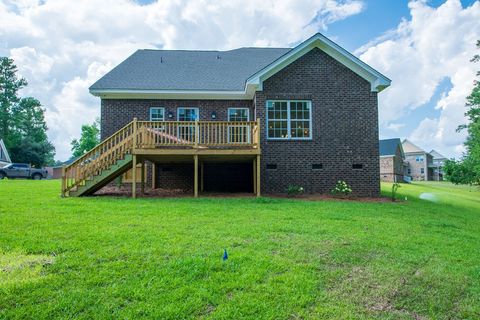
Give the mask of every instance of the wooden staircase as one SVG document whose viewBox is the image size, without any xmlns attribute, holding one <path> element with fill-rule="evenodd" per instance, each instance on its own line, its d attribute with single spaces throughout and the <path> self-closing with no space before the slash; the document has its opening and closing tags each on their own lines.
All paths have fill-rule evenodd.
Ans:
<svg viewBox="0 0 480 320">
<path fill-rule="evenodd" d="M 199 156 L 205 157 L 209 156 L 214 157 L 222 156 L 227 157 L 234 155 L 256 157 L 257 187 L 260 183 L 259 175 L 260 169 L 260 119 L 254 121 L 139 121 L 135 118 L 131 122 L 69 165 L 63 168 L 61 193 L 63 197 L 91 195 L 121 175 L 137 165 L 137 156 L 143 164 L 146 157 L 177 156 L 192 157 L 195 175 L 194 184 L 194 196 L 198 196 L 198 162 Z M 132 197 L 136 197 L 136 179 L 132 178 Z M 134 176 L 136 170 L 132 170 Z"/>
<path fill-rule="evenodd" d="M 69 165 L 63 168 L 62 177 L 62 197 L 91 195 L 96 191 L 103 187 L 120 175 L 132 168 L 132 155 L 134 140 L 136 136 L 135 132 L 134 120 L 124 127 Z"/>
</svg>

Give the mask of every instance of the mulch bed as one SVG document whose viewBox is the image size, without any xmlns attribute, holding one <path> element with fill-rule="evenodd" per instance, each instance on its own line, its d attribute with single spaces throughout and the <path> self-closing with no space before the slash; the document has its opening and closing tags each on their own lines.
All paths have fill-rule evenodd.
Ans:
<svg viewBox="0 0 480 320">
<path fill-rule="evenodd" d="M 283 199 L 290 199 L 310 201 L 343 201 L 366 202 L 392 202 L 390 197 L 337 197 L 327 194 L 306 194 L 298 195 L 293 197 L 286 194 L 270 194 L 265 197 Z M 180 189 L 161 189 L 163 188 L 152 189 L 148 188 L 143 195 L 140 193 L 140 189 L 137 190 L 137 198 L 188 198 L 192 197 L 192 191 Z M 111 186 L 106 186 L 95 193 L 95 196 L 129 197 L 131 197 L 131 190 L 130 188 Z M 219 193 L 207 192 L 199 194 L 201 197 L 216 198 L 251 198 L 256 197 L 251 193 Z M 405 202 L 402 200 L 398 200 L 395 202 Z"/>
</svg>

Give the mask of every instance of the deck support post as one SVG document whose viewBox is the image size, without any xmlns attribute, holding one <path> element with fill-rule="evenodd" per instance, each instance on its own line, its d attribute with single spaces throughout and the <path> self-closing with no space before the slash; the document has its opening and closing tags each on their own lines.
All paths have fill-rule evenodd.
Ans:
<svg viewBox="0 0 480 320">
<path fill-rule="evenodd" d="M 142 158 L 141 165 L 141 194 L 144 195 L 145 191 L 145 171 L 146 165 L 145 167 L 145 162 Z"/>
<path fill-rule="evenodd" d="M 61 196 L 62 198 L 65 197 L 66 183 L 66 170 L 65 166 L 62 166 L 62 170 L 61 177 L 62 181 L 61 182 Z"/>
<path fill-rule="evenodd" d="M 260 155 L 257 155 L 256 158 L 256 196 L 259 197 L 261 196 L 261 178 L 260 159 Z"/>
<path fill-rule="evenodd" d="M 253 164 L 252 176 L 253 178 L 253 192 L 256 196 L 257 181 L 256 180 L 256 157 L 255 157 L 252 162 Z"/>
<path fill-rule="evenodd" d="M 204 190 L 204 165 L 203 161 L 200 161 L 200 191 L 203 192 Z"/>
<path fill-rule="evenodd" d="M 132 159 L 132 194 L 132 198 L 136 198 L 136 175 L 137 159 L 137 155 L 133 154 Z"/>
<path fill-rule="evenodd" d="M 194 197 L 197 198 L 198 196 L 198 156 L 196 153 L 194 156 Z"/>
<path fill-rule="evenodd" d="M 151 188 L 154 189 L 155 189 L 156 185 L 156 165 L 153 161 L 152 163 L 152 181 Z"/>
</svg>

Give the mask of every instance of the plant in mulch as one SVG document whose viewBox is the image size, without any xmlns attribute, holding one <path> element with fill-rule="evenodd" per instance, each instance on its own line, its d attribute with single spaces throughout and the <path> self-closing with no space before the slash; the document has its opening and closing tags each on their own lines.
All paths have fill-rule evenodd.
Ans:
<svg viewBox="0 0 480 320">
<path fill-rule="evenodd" d="M 336 184 L 334 188 L 331 190 L 331 194 L 336 197 L 347 197 L 351 194 L 352 190 L 350 186 L 345 181 L 341 180 L 339 180 Z"/>
<path fill-rule="evenodd" d="M 396 182 L 392 184 L 391 200 L 394 202 L 395 200 L 396 202 L 396 196 L 398 188 L 400 188 L 400 184 Z"/>
<path fill-rule="evenodd" d="M 297 196 L 304 193 L 304 188 L 300 186 L 296 185 L 289 185 L 286 191 L 288 195 L 292 197 Z"/>
</svg>

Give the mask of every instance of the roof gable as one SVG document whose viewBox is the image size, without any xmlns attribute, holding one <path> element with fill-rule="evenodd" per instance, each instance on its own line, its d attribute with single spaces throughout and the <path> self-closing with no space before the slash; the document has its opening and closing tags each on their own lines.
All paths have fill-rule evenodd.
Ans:
<svg viewBox="0 0 480 320">
<path fill-rule="evenodd" d="M 437 150 L 432 149 L 429 153 L 432 155 L 433 159 L 446 159 L 448 158 L 436 151 Z"/>
<path fill-rule="evenodd" d="M 369 82 L 370 82 L 372 91 L 380 92 L 391 84 L 391 80 L 374 69 L 349 52 L 321 34 L 317 33 L 268 65 L 251 76 L 247 81 L 247 85 L 252 84 L 257 85 L 261 91 L 262 87 L 264 81 L 288 65 L 295 61 L 314 48 L 318 48 Z"/>
<path fill-rule="evenodd" d="M 405 153 L 426 153 L 425 151 L 410 141 L 406 139 L 402 142 L 402 146 Z"/>
<path fill-rule="evenodd" d="M 398 138 L 394 138 L 392 139 L 388 139 L 380 140 L 379 143 L 379 148 L 380 156 L 392 156 L 396 155 L 398 148 L 400 148 L 400 151 L 403 157 L 403 150 L 401 142 L 402 141 Z"/>
</svg>

